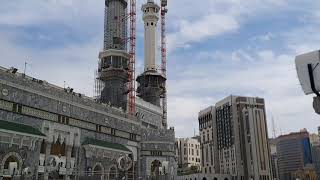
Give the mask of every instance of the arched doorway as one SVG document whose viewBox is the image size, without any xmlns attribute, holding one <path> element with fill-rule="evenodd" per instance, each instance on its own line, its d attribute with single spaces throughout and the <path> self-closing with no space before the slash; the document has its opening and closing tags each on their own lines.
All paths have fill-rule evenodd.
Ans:
<svg viewBox="0 0 320 180">
<path fill-rule="evenodd" d="M 205 178 L 204 176 L 202 180 L 207 180 L 206 177 Z"/>
<path fill-rule="evenodd" d="M 22 159 L 19 154 L 15 152 L 11 152 L 4 156 L 4 157 L 1 164 L 2 164 L 4 169 L 5 175 L 9 177 L 6 179 L 11 179 L 10 177 L 12 177 L 19 175 L 21 170 L 22 160 Z"/>
<path fill-rule="evenodd" d="M 109 171 L 109 180 L 116 180 L 117 178 L 117 168 L 114 166 L 112 166 Z"/>
<path fill-rule="evenodd" d="M 150 179 L 154 180 L 158 180 L 160 175 L 160 168 L 162 165 L 160 161 L 158 160 L 154 160 L 151 164 L 151 176 L 152 178 Z"/>
<path fill-rule="evenodd" d="M 96 180 L 97 179 L 104 180 L 104 170 L 101 164 L 102 163 L 99 163 L 95 165 L 93 169 L 92 173 Z"/>
<path fill-rule="evenodd" d="M 218 180 L 216 177 L 212 180 Z"/>
</svg>

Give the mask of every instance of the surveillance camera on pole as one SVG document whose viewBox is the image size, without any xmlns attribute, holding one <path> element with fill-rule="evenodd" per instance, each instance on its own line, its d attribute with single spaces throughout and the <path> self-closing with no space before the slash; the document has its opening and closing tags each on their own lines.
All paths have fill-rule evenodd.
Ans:
<svg viewBox="0 0 320 180">
<path fill-rule="evenodd" d="M 320 62 L 320 50 L 319 50 L 297 56 L 295 60 L 298 77 L 303 90 L 306 95 L 313 94 L 317 95 L 314 98 L 313 105 L 314 109 L 317 114 L 320 114 Z"/>
</svg>

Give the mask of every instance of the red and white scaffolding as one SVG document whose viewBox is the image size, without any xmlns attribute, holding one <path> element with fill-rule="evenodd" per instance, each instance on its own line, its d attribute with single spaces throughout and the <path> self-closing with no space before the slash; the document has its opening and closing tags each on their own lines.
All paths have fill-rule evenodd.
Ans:
<svg viewBox="0 0 320 180">
<path fill-rule="evenodd" d="M 128 86 L 129 94 L 129 100 L 128 104 L 129 108 L 129 114 L 134 115 L 135 115 L 136 110 L 135 95 L 135 69 L 136 49 L 136 0 L 130 0 L 130 10 L 129 15 L 130 25 L 129 29 L 130 33 L 129 42 L 130 47 L 129 48 L 130 59 L 129 62 L 129 88 Z"/>
</svg>

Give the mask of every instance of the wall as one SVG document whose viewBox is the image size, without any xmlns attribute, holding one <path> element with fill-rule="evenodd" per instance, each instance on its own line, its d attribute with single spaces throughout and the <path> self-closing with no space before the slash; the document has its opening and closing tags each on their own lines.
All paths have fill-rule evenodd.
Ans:
<svg viewBox="0 0 320 180">
<path fill-rule="evenodd" d="M 206 174 L 200 173 L 202 174 L 195 174 L 183 176 L 179 176 L 178 175 L 177 180 L 230 180 L 233 178 L 229 175 L 213 174 Z"/>
</svg>

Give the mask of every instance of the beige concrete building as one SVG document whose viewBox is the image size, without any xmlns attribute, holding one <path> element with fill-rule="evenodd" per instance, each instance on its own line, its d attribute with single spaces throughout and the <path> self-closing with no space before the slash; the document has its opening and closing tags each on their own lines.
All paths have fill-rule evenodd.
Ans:
<svg viewBox="0 0 320 180">
<path fill-rule="evenodd" d="M 311 134 L 309 135 L 310 141 L 310 143 L 315 146 L 320 145 L 320 140 L 319 135 L 314 133 L 315 134 Z"/>
<path fill-rule="evenodd" d="M 213 161 L 212 165 L 214 172 L 211 173 L 224 174 L 230 174 L 232 179 L 243 180 L 257 179 L 266 180 L 272 179 L 271 171 L 270 150 L 268 142 L 268 137 L 264 99 L 260 98 L 256 98 L 235 96 L 229 96 L 210 107 L 204 110 L 199 113 L 199 121 L 200 131 L 204 136 L 201 142 L 201 148 L 203 146 L 205 163 L 201 163 L 205 169 Z M 204 116 L 207 113 L 209 117 Z M 208 150 L 205 149 L 209 146 Z"/>
<path fill-rule="evenodd" d="M 199 126 L 201 147 L 201 161 L 202 173 L 209 174 L 218 172 L 219 166 L 215 166 L 219 162 L 215 162 L 214 146 L 216 146 L 213 135 L 216 134 L 213 121 L 215 118 L 215 106 L 211 106 L 199 112 L 199 116 L 198 118 L 199 122 Z"/>
<path fill-rule="evenodd" d="M 184 168 L 194 166 L 198 166 L 199 168 L 201 167 L 200 152 L 200 143 L 197 138 L 177 138 L 176 141 L 176 145 L 178 161 L 178 165 L 180 168 Z"/>
</svg>

